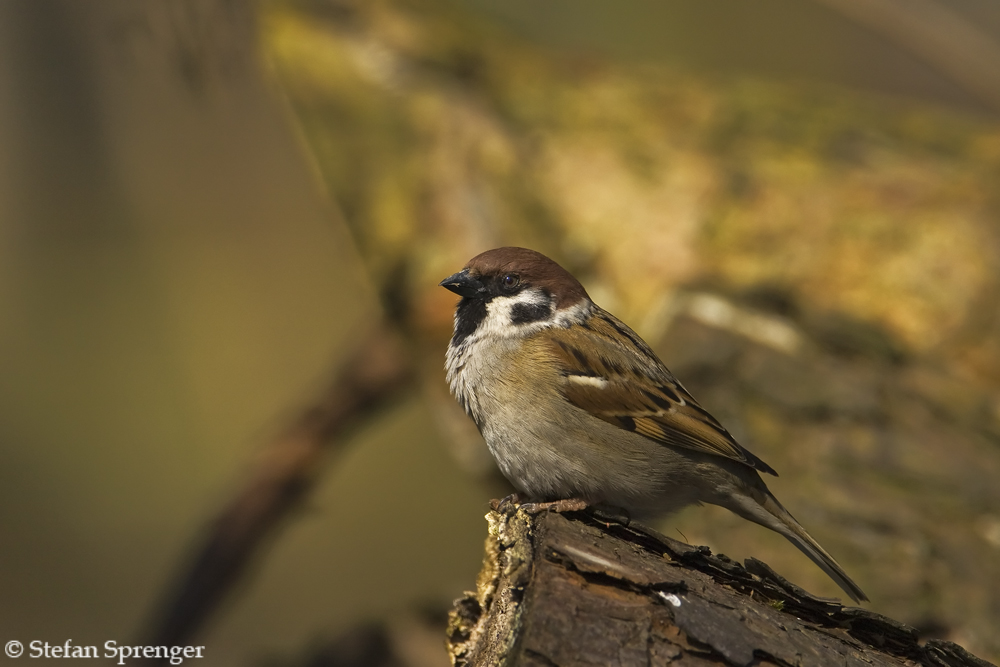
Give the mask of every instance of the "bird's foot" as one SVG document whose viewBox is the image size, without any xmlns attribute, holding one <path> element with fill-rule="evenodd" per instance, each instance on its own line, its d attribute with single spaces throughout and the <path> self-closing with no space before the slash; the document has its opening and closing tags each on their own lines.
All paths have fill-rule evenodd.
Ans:
<svg viewBox="0 0 1000 667">
<path fill-rule="evenodd" d="M 580 511 L 585 509 L 589 506 L 585 500 L 577 498 L 570 498 L 553 501 L 534 503 L 523 503 L 519 507 L 530 514 L 537 514 L 545 511 L 564 512 Z"/>
</svg>

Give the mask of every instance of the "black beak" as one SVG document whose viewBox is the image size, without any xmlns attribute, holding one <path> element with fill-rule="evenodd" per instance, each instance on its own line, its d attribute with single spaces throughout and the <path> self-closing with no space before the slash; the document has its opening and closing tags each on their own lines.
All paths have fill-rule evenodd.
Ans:
<svg viewBox="0 0 1000 667">
<path fill-rule="evenodd" d="M 453 292 L 463 297 L 470 298 L 475 296 L 480 293 L 485 289 L 482 283 L 474 278 L 469 273 L 467 268 L 441 281 L 440 285 Z"/>
</svg>

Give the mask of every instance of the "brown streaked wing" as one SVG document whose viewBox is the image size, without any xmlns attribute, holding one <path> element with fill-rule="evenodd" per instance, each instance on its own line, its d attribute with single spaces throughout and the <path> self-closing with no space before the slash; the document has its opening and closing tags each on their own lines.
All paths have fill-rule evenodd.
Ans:
<svg viewBox="0 0 1000 667">
<path fill-rule="evenodd" d="M 564 397 L 572 404 L 609 423 L 659 442 L 736 460 L 760 471 L 776 475 L 773 469 L 738 443 L 715 418 L 697 403 L 641 339 L 625 325 L 603 311 L 598 311 L 588 322 L 588 327 L 547 330 L 551 351 L 567 380 L 563 388 Z M 605 383 L 571 379 L 575 376 L 581 378 L 601 378 Z"/>
</svg>

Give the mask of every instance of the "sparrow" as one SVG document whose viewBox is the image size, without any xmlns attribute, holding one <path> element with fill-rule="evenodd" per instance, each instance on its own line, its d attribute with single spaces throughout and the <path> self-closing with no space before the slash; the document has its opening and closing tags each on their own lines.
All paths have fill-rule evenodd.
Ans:
<svg viewBox="0 0 1000 667">
<path fill-rule="evenodd" d="M 460 296 L 454 317 L 454 331 L 446 353 L 447 380 L 453 395 L 476 424 L 504 476 L 538 509 L 573 510 L 590 506 L 622 510 L 632 517 L 662 516 L 693 504 L 712 503 L 783 535 L 815 563 L 856 603 L 869 600 L 862 590 L 771 493 L 759 473 L 778 475 L 771 467 L 740 444 L 710 413 L 704 410 L 650 348 L 631 328 L 594 303 L 578 280 L 545 255 L 526 248 L 502 247 L 477 255 L 462 269 L 439 284 Z"/>
</svg>

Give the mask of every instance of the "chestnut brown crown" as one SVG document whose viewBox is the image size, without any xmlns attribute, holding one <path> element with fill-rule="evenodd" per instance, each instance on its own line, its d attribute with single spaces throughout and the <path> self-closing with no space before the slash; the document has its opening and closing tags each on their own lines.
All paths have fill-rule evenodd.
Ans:
<svg viewBox="0 0 1000 667">
<path fill-rule="evenodd" d="M 589 297 L 581 283 L 560 265 L 546 256 L 534 250 L 518 247 L 500 247 L 482 253 L 472 258 L 465 267 L 471 275 L 477 277 L 514 275 L 524 284 L 540 288 L 552 294 L 556 299 L 556 308 L 561 309 L 569 307 Z"/>
</svg>

